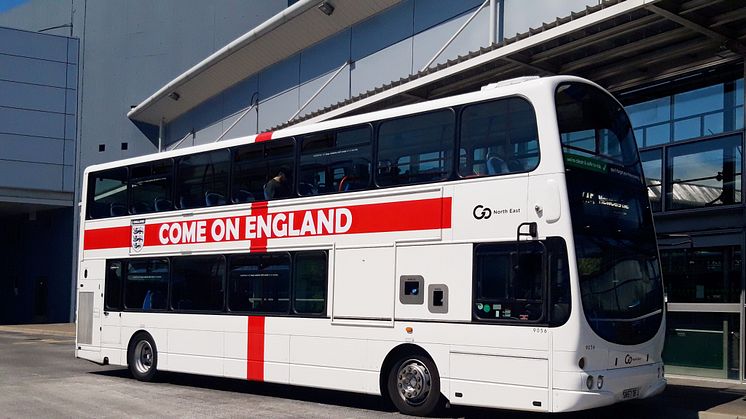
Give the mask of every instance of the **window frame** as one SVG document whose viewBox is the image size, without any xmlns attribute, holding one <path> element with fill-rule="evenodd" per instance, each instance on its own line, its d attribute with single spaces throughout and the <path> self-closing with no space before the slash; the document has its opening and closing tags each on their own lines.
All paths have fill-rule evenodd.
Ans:
<svg viewBox="0 0 746 419">
<path fill-rule="evenodd" d="M 302 251 L 292 252 L 292 272 L 290 292 L 290 314 L 294 316 L 305 317 L 328 317 L 329 301 L 329 271 L 330 273 L 329 260 L 330 260 L 328 250 L 300 250 Z M 323 298 L 324 304 L 322 310 L 318 313 L 298 312 L 296 305 L 296 283 L 298 270 L 296 261 L 299 255 L 311 254 L 309 253 L 321 253 L 324 257 L 324 293 Z"/>
<path fill-rule="evenodd" d="M 456 148 L 454 156 L 454 162 L 455 168 L 453 174 L 455 174 L 455 179 L 459 181 L 469 179 L 494 177 L 497 176 L 504 176 L 529 173 L 535 171 L 541 165 L 542 157 L 541 136 L 539 132 L 539 123 L 534 103 L 527 96 L 520 94 L 511 95 L 459 105 L 457 112 L 456 139 Z M 536 130 L 537 158 L 535 166 L 521 171 L 510 171 L 505 173 L 501 173 L 480 175 L 469 175 L 465 176 L 460 173 L 460 154 L 462 147 L 463 114 L 471 107 L 475 106 L 503 101 L 508 101 L 513 99 L 522 100 L 528 105 L 534 115 L 533 123 Z"/>
<path fill-rule="evenodd" d="M 274 201 L 294 198 L 298 196 L 296 185 L 297 183 L 297 174 L 299 157 L 298 152 L 299 147 L 296 136 L 290 136 L 273 139 L 268 141 L 262 141 L 228 148 L 231 156 L 230 165 L 229 198 L 226 205 L 238 205 L 250 203 Z M 261 148 L 263 159 L 266 158 L 266 153 L 267 147 L 283 140 L 288 141 L 292 147 L 290 167 L 292 171 L 292 176 L 289 188 L 288 196 L 269 200 L 265 199 L 263 193 L 260 199 L 256 199 L 248 202 L 240 202 L 236 200 L 234 188 L 237 182 L 236 175 L 237 166 L 236 161 L 236 157 L 241 150 L 255 148 Z"/>
<path fill-rule="evenodd" d="M 375 170 L 374 169 L 375 159 L 377 144 L 377 125 L 372 122 L 366 122 L 332 129 L 310 132 L 296 136 L 296 149 L 295 170 L 296 174 L 294 181 L 295 197 L 303 197 L 333 195 L 349 192 L 354 192 L 370 190 L 374 183 L 373 179 Z M 368 146 L 371 148 L 368 154 L 369 160 L 369 175 L 367 184 L 363 188 L 347 191 L 335 191 L 304 195 L 300 193 L 300 186 L 302 169 L 303 147 L 305 142 L 308 137 L 319 136 L 327 134 L 332 134 L 336 137 L 339 133 L 350 131 L 354 131 L 366 127 L 370 136 Z"/>
<path fill-rule="evenodd" d="M 174 183 L 173 192 L 174 210 L 191 210 L 203 208 L 207 208 L 220 207 L 232 204 L 231 200 L 232 186 L 233 153 L 231 147 L 225 147 L 177 156 L 174 159 Z M 223 197 L 225 202 L 221 204 L 211 205 L 206 205 L 206 196 L 201 200 L 200 205 L 190 206 L 181 206 L 181 189 L 185 184 L 181 175 L 181 164 L 184 159 L 193 158 L 202 155 L 222 153 L 227 153 L 227 157 L 228 169 L 226 175 L 226 189 Z M 200 184 L 204 186 L 204 175 L 203 180 Z"/>
<path fill-rule="evenodd" d="M 129 182 L 130 170 L 130 165 L 126 165 L 88 173 L 86 197 L 86 209 L 85 220 L 100 220 L 104 219 L 129 216 L 130 188 Z M 116 171 L 117 170 L 123 170 L 125 174 L 124 176 L 125 182 L 125 197 L 124 201 L 125 209 L 125 214 L 121 215 L 111 215 L 100 217 L 93 217 L 91 214 L 92 209 L 96 203 L 95 202 L 95 188 L 96 184 L 95 180 L 96 176 L 103 173 Z"/>
<path fill-rule="evenodd" d="M 220 253 L 216 254 L 202 254 L 196 255 L 174 256 L 168 257 L 169 263 L 169 277 L 168 312 L 187 314 L 217 314 L 226 312 L 227 284 L 226 280 L 228 269 L 226 254 Z M 222 305 L 220 309 L 180 309 L 174 308 L 173 302 L 174 290 L 174 270 L 173 268 L 175 259 L 198 259 L 200 258 L 208 258 L 221 259 L 224 267 L 224 271 L 221 280 L 221 286 L 223 291 L 223 295 L 221 301 Z"/>
<path fill-rule="evenodd" d="M 226 296 L 225 312 L 229 314 L 254 315 L 277 316 L 287 316 L 293 313 L 292 302 L 294 261 L 293 252 L 289 251 L 279 251 L 275 252 L 251 253 L 236 253 L 227 255 L 226 284 Z M 241 257 L 260 257 L 263 255 L 277 255 L 280 254 L 286 254 L 288 261 L 289 272 L 288 283 L 288 308 L 285 312 L 275 311 L 243 310 L 233 310 L 231 307 L 231 293 L 229 290 L 231 283 L 231 271 L 234 265 L 233 259 Z"/>
<path fill-rule="evenodd" d="M 168 269 L 166 293 L 166 309 L 151 309 L 147 310 L 140 307 L 127 307 L 126 292 L 127 288 L 126 286 L 129 276 L 129 270 L 125 267 L 124 271 L 125 273 L 123 281 L 122 302 L 122 311 L 129 312 L 160 313 L 166 313 L 171 312 L 170 308 L 172 275 L 171 262 L 171 257 L 167 256 L 152 256 L 148 257 L 140 257 L 121 259 L 122 263 L 127 264 L 131 261 L 144 260 L 157 260 L 161 259 L 166 261 Z"/>
<path fill-rule="evenodd" d="M 106 271 L 104 277 L 104 309 L 107 311 L 113 311 L 118 312 L 123 311 L 124 305 L 124 287 L 126 276 L 126 260 L 122 259 L 110 259 L 106 261 Z M 110 289 L 109 284 L 110 272 L 111 266 L 116 263 L 120 263 L 121 277 L 119 280 L 117 305 L 113 306 L 109 305 L 109 293 Z"/>
<path fill-rule="evenodd" d="M 371 187 L 377 189 L 385 189 L 418 185 L 435 184 L 454 180 L 454 175 L 457 171 L 459 135 L 460 131 L 460 108 L 465 107 L 464 103 L 459 105 L 449 106 L 430 110 L 386 119 L 376 120 L 375 124 L 373 150 L 373 158 L 371 170 Z M 387 123 L 445 111 L 451 112 L 453 129 L 451 141 L 451 147 L 447 150 L 452 154 L 450 164 L 443 166 L 448 169 L 447 174 L 441 179 L 434 181 L 414 182 L 386 185 L 380 185 L 379 180 L 380 146 L 381 126 Z"/>
<path fill-rule="evenodd" d="M 548 250 L 544 240 L 535 240 L 529 241 L 524 241 L 486 242 L 478 243 L 474 243 L 473 248 L 472 276 L 471 317 L 471 322 L 476 323 L 531 326 L 556 327 L 557 325 L 550 326 L 550 314 L 548 309 L 548 305 L 551 298 L 549 284 L 548 259 Z M 479 265 L 477 262 L 478 253 L 480 248 L 491 246 L 499 248 L 498 254 L 507 254 L 512 264 L 512 255 L 519 246 L 526 246 L 526 244 L 533 246 L 537 245 L 541 246 L 541 252 L 542 266 L 540 271 L 542 275 L 541 282 L 541 315 L 538 319 L 532 320 L 524 320 L 501 317 L 497 319 L 485 318 L 477 316 L 477 308 L 480 278 L 479 275 Z M 518 300 L 514 297 L 505 301 L 514 302 Z"/>
<path fill-rule="evenodd" d="M 127 165 L 128 172 L 127 179 L 127 195 L 128 214 L 133 215 L 142 215 L 155 214 L 177 210 L 176 202 L 174 200 L 175 194 L 177 173 L 176 166 L 178 158 L 171 157 L 167 158 L 155 160 L 142 163 Z M 167 197 L 171 202 L 171 210 L 157 211 L 154 207 L 153 211 L 147 212 L 133 212 L 133 194 L 132 190 L 133 168 L 137 166 L 153 165 L 164 161 L 170 161 L 171 166 L 169 188 L 169 196 Z M 156 176 L 152 175 L 139 179 L 148 179 L 153 178 Z"/>
</svg>

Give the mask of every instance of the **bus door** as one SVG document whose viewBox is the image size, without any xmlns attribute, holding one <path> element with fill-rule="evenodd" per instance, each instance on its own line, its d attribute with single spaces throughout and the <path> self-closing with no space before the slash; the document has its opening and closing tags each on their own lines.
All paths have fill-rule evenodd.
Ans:
<svg viewBox="0 0 746 419">
<path fill-rule="evenodd" d="M 104 275 L 105 282 L 103 288 L 104 295 L 102 307 L 101 328 L 101 348 L 108 348 L 119 349 L 121 341 L 121 323 L 122 291 L 124 267 L 125 262 L 120 260 L 116 260 L 107 262 Z M 112 359 L 112 363 L 117 362 Z"/>
<path fill-rule="evenodd" d="M 76 319 L 77 327 L 77 347 L 86 351 L 100 351 L 101 339 L 101 333 L 103 310 L 103 302 L 105 267 L 105 260 L 82 261 L 78 272 L 77 313 Z"/>
</svg>

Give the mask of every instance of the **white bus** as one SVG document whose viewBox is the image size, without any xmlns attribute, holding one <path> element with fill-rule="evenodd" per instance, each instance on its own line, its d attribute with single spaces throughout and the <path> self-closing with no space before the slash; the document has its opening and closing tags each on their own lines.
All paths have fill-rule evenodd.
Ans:
<svg viewBox="0 0 746 419">
<path fill-rule="evenodd" d="M 173 371 L 384 395 L 403 413 L 426 416 L 447 401 L 452 404 L 551 412 L 573 411 L 656 395 L 666 387 L 661 356 L 664 334 L 664 301 L 655 234 L 641 166 L 629 121 L 621 105 L 598 86 L 579 78 L 565 76 L 516 80 L 490 85 L 477 92 L 248 137 L 88 167 L 85 173 L 78 291 L 76 356 L 96 363 L 128 366 L 135 379 L 150 381 L 158 371 Z"/>
</svg>

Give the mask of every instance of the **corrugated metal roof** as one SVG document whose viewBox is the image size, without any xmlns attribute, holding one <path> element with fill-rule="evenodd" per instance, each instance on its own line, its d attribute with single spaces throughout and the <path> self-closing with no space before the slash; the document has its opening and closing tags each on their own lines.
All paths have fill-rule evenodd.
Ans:
<svg viewBox="0 0 746 419">
<path fill-rule="evenodd" d="M 246 34 L 227 45 L 166 85 L 129 112 L 128 117 L 133 120 L 158 125 L 161 118 L 170 121 L 208 99 L 265 68 L 295 54 L 304 49 L 336 33 L 384 10 L 400 2 L 402 0 L 383 0 L 343 1 L 335 2 L 332 16 L 327 16 L 317 8 L 319 0 L 301 0 Z M 169 99 L 169 95 L 174 92 L 179 94 L 178 100 Z"/>
<path fill-rule="evenodd" d="M 300 123 L 310 123 L 337 117 L 371 111 L 474 90 L 487 83 L 526 75 L 569 74 L 588 78 L 613 91 L 619 91 L 704 69 L 743 61 L 743 53 L 746 49 L 740 41 L 746 37 L 746 3 L 727 0 L 605 0 L 599 4 L 557 19 L 492 45 L 376 88 L 324 108 L 306 114 L 272 129 L 278 129 Z"/>
</svg>

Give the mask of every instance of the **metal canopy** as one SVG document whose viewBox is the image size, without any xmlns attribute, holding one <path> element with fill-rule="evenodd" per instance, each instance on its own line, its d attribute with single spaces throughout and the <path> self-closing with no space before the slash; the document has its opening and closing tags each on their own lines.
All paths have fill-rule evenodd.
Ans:
<svg viewBox="0 0 746 419">
<path fill-rule="evenodd" d="M 696 0 L 686 1 L 664 0 L 609 0 L 539 27 L 411 76 L 380 87 L 334 105 L 300 117 L 273 129 L 277 129 L 300 123 L 304 124 L 406 104 L 476 90 L 487 83 L 527 75 L 572 74 L 593 80 L 614 93 L 724 65 L 742 63 L 746 47 L 743 43 L 746 36 L 746 3 L 735 0 Z"/>
<path fill-rule="evenodd" d="M 319 9 L 320 0 L 300 0 L 251 31 L 227 45 L 169 83 L 129 112 L 128 117 L 134 121 L 157 125 L 163 120 L 171 121 L 206 100 L 267 67 L 293 55 L 310 46 L 400 2 L 400 0 L 336 1 L 330 17 Z"/>
</svg>

